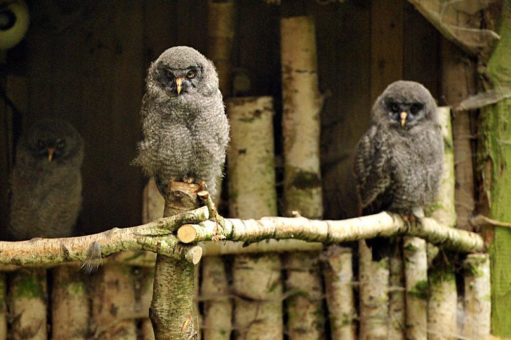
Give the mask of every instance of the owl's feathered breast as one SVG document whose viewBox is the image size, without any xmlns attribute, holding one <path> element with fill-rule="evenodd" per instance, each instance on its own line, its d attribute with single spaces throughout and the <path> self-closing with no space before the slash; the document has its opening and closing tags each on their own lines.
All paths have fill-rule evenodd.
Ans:
<svg viewBox="0 0 511 340">
<path fill-rule="evenodd" d="M 144 97 L 142 109 L 144 139 L 139 146 L 139 155 L 135 162 L 140 165 L 148 175 L 160 177 L 164 179 L 188 177 L 206 179 L 220 174 L 225 157 L 225 150 L 228 139 L 228 123 L 224 111 L 221 94 L 219 92 L 212 97 L 201 97 L 187 101 L 180 98 L 164 101 L 159 101 L 153 98 Z"/>
<path fill-rule="evenodd" d="M 421 207 L 432 202 L 436 194 L 442 170 L 443 143 L 439 126 L 429 122 L 425 125 L 418 126 L 410 130 L 402 131 L 375 124 L 369 130 L 363 137 L 358 145 L 355 171 L 362 208 L 369 208 L 374 212 L 382 210 L 408 211 L 416 207 Z"/>
</svg>

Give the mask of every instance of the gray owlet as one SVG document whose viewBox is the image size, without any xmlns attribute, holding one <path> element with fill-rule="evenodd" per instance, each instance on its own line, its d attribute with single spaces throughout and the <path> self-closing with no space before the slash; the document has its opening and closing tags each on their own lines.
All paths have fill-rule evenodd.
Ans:
<svg viewBox="0 0 511 340">
<path fill-rule="evenodd" d="M 79 133 L 67 122 L 54 119 L 45 119 L 34 123 L 21 137 L 16 150 L 16 158 L 11 180 L 12 195 L 10 217 L 10 224 L 8 232 L 11 239 L 16 240 L 30 239 L 36 237 L 62 237 L 71 236 L 81 207 L 82 195 L 81 167 L 83 158 L 83 142 Z"/>
<path fill-rule="evenodd" d="M 186 180 L 205 181 L 211 195 L 214 196 L 216 191 L 216 180 L 222 173 L 229 136 L 229 125 L 224 110 L 221 92 L 218 87 L 218 77 L 213 63 L 193 48 L 182 46 L 167 48 L 149 68 L 146 80 L 146 92 L 144 96 L 141 110 L 142 120 L 143 138 L 138 147 L 139 153 L 133 164 L 140 165 L 146 174 L 155 177 L 161 192 L 169 180 Z"/>
<path fill-rule="evenodd" d="M 360 203 L 364 215 L 386 210 L 407 215 L 423 215 L 422 208 L 433 201 L 437 192 L 443 164 L 443 139 L 437 115 L 437 108 L 433 97 L 425 87 L 418 83 L 410 81 L 396 81 L 388 86 L 375 102 L 372 111 L 372 124 L 358 143 L 355 161 L 355 173 Z M 373 249 L 373 257 L 377 260 L 385 255 L 385 249 L 379 251 L 381 240 L 376 239 L 376 243 L 367 242 Z"/>
</svg>

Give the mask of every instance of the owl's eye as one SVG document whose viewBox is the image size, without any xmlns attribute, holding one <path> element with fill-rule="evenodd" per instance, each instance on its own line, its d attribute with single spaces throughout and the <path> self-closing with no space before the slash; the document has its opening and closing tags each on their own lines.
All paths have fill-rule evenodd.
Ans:
<svg viewBox="0 0 511 340">
<path fill-rule="evenodd" d="M 189 70 L 186 75 L 186 76 L 188 79 L 192 79 L 196 77 L 197 73 L 195 70 Z"/>
<path fill-rule="evenodd" d="M 411 105 L 410 109 L 410 113 L 415 114 L 416 114 L 423 109 L 423 104 L 421 103 L 415 103 Z"/>
<path fill-rule="evenodd" d="M 399 105 L 396 103 L 393 102 L 389 104 L 389 107 L 392 112 L 396 113 L 400 111 Z"/>
<path fill-rule="evenodd" d="M 65 141 L 61 139 L 59 139 L 58 141 L 57 139 L 56 146 L 59 149 L 63 149 L 65 146 Z"/>
<path fill-rule="evenodd" d="M 173 78 L 174 80 L 174 75 L 170 70 L 166 70 L 165 73 L 168 79 L 172 80 Z"/>
</svg>

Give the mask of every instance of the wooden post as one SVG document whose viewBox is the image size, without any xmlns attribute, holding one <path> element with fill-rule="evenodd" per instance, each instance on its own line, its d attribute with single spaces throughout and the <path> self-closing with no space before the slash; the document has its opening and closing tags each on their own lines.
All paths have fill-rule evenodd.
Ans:
<svg viewBox="0 0 511 340">
<path fill-rule="evenodd" d="M 406 338 L 412 340 L 427 339 L 427 306 L 428 288 L 426 242 L 422 239 L 415 237 L 405 237 L 403 246 L 404 254 L 406 293 Z"/>
<path fill-rule="evenodd" d="M 92 323 L 91 330 L 95 337 L 106 339 L 131 339 L 136 337 L 137 332 L 135 320 L 135 294 L 133 277 L 131 273 L 131 267 L 125 265 L 115 264 L 108 264 L 103 266 L 95 273 L 93 280 L 94 284 L 91 290 L 92 306 Z"/>
<path fill-rule="evenodd" d="M 359 243 L 359 278 L 360 286 L 359 290 L 360 294 L 360 322 L 359 339 L 387 339 L 389 332 L 389 278 L 390 274 L 389 267 L 389 258 L 384 258 L 379 261 L 373 261 L 371 251 L 367 246 L 363 241 Z"/>
<path fill-rule="evenodd" d="M 474 180 L 473 165 L 471 145 L 472 136 L 471 127 L 471 112 L 467 111 L 456 111 L 453 117 L 453 133 L 455 176 L 456 183 L 455 190 L 455 202 L 457 221 L 457 227 L 467 230 L 472 230 L 469 220 L 472 216 L 475 205 L 474 194 Z M 442 39 L 442 93 L 449 107 L 456 108 L 462 100 L 473 94 L 475 85 L 475 67 L 470 59 L 456 46 L 450 41 Z M 460 13 L 459 18 L 464 14 Z"/>
<path fill-rule="evenodd" d="M 396 246 L 396 251 L 391 254 L 389 258 L 389 339 L 394 339 L 396 340 L 405 339 L 405 333 L 406 329 L 405 325 L 406 321 L 405 296 L 404 268 L 402 248 L 402 241 L 400 238 Z"/>
<path fill-rule="evenodd" d="M 43 340 L 47 339 L 47 294 L 46 269 L 37 269 L 27 270 L 23 269 L 15 273 L 10 281 L 9 290 L 9 312 L 13 319 L 13 323 L 11 328 L 12 338 L 22 340 L 26 339 L 37 340 Z"/>
<path fill-rule="evenodd" d="M 153 297 L 150 310 L 150 316 L 153 326 L 156 339 L 190 339 L 198 336 L 197 318 L 194 314 L 194 278 L 195 264 L 186 260 L 173 258 L 158 254 L 156 261 Z M 170 182 L 168 186 L 169 195 L 165 199 L 165 205 L 164 216 L 171 216 L 183 211 L 192 210 L 198 206 L 197 193 L 199 189 L 199 185 L 176 182 Z"/>
<path fill-rule="evenodd" d="M 428 307 L 428 333 L 430 339 L 439 339 L 454 338 L 458 335 L 456 314 L 457 312 L 457 294 L 453 263 L 448 259 L 439 258 L 440 263 L 434 265 L 429 272 L 429 291 L 430 293 Z M 444 167 L 440 182 L 440 186 L 437 199 L 432 208 L 431 216 L 440 223 L 447 227 L 455 227 L 456 223 L 456 217 L 454 191 L 455 184 L 454 171 L 454 162 L 451 124 L 450 109 L 446 107 L 442 107 L 438 109 L 438 115 L 444 140 Z"/>
<path fill-rule="evenodd" d="M 482 109 L 480 129 L 481 145 L 479 163 L 479 168 L 482 169 L 483 187 L 482 193 L 488 201 L 490 217 L 497 220 L 507 222 L 511 221 L 511 167 L 511 149 L 508 144 L 511 131 L 511 127 L 508 123 L 511 119 L 511 99 L 507 98 L 494 105 Z M 511 279 L 511 229 L 500 227 L 495 227 L 492 242 L 490 249 L 491 263 L 492 298 L 492 335 L 503 337 L 511 337 L 511 296 L 508 292 Z M 509 56 L 511 52 L 511 0 L 503 0 L 502 4 L 499 33 L 501 38 L 488 63 L 487 74 L 497 90 L 511 88 L 511 60 Z"/>
<path fill-rule="evenodd" d="M 285 214 L 290 216 L 293 211 L 310 218 L 321 218 L 323 211 L 319 145 L 320 139 L 320 113 L 323 102 L 318 86 L 315 27 L 312 17 L 300 16 L 281 19 L 281 56 L 283 99 L 283 120 L 282 124 L 284 143 L 284 190 Z M 298 293 L 287 299 L 288 333 L 290 339 L 324 339 L 324 314 L 321 301 L 321 282 L 317 265 L 317 254 L 296 253 L 285 255 L 285 266 L 288 271 L 286 283 L 288 291 L 294 291 Z"/>
<path fill-rule="evenodd" d="M 228 99 L 227 106 L 231 129 L 231 144 L 228 154 L 229 176 L 229 208 L 231 216 L 243 218 L 259 218 L 265 216 L 275 216 L 277 212 L 277 204 L 275 184 L 274 148 L 273 127 L 273 99 L 269 97 L 249 97 Z M 284 337 L 283 326 L 281 264 L 279 255 L 270 253 L 259 255 L 239 255 L 234 258 L 233 269 L 233 290 L 236 295 L 234 320 L 237 333 L 244 339 L 278 339 Z"/>
<path fill-rule="evenodd" d="M 488 254 L 470 254 L 464 262 L 464 275 L 465 285 L 463 331 L 463 337 L 471 339 L 487 339 L 490 337 L 491 325 L 491 296 L 490 273 L 490 262 Z"/>
<path fill-rule="evenodd" d="M 235 12 L 235 2 L 232 0 L 208 0 L 208 51 L 207 55 L 213 62 L 216 68 L 219 78 L 219 87 L 224 97 L 229 97 L 231 93 L 231 57 L 234 34 Z"/>
<path fill-rule="evenodd" d="M 403 282 L 399 283 L 395 279 L 403 279 L 395 274 L 391 276 L 390 269 L 403 266 L 401 259 L 396 256 L 383 258 L 379 261 L 373 261 L 371 254 L 363 240 L 359 245 L 359 252 L 360 264 L 359 268 L 360 294 L 360 338 L 364 339 L 381 338 L 396 336 L 400 332 L 393 326 L 397 325 L 391 320 L 396 320 L 398 324 L 403 323 L 403 315 L 400 304 L 404 298 L 404 291 L 394 290 L 390 294 L 390 277 L 393 285 L 403 287 Z M 370 96 L 372 103 L 390 83 L 403 77 L 403 61 L 404 57 L 403 48 L 403 27 L 404 15 L 403 2 L 399 0 L 392 0 L 388 1 L 371 1 L 371 63 Z M 391 299 L 393 308 L 390 308 Z"/>
<path fill-rule="evenodd" d="M 7 284 L 6 277 L 5 273 L 0 273 L 0 340 L 6 340 L 8 335 L 7 316 Z"/>
<path fill-rule="evenodd" d="M 204 300 L 204 320 L 203 335 L 206 340 L 230 339 L 232 327 L 232 300 L 228 297 L 230 293 L 223 257 L 209 257 L 202 262 L 202 280 L 201 295 Z M 236 5 L 234 0 L 208 0 L 208 39 L 207 57 L 211 59 L 215 65 L 219 79 L 219 87 L 225 99 L 232 95 L 231 66 L 231 61 L 233 42 L 235 31 Z M 217 194 L 214 200 L 218 205 L 221 196 L 222 178 L 217 180 Z"/>
<path fill-rule="evenodd" d="M 331 339 L 343 339 L 345 340 L 356 339 L 355 326 L 356 311 L 355 307 L 353 287 L 352 250 L 351 248 L 334 245 L 328 248 L 324 255 L 325 290 L 330 321 Z"/>
<path fill-rule="evenodd" d="M 87 287 L 83 272 L 80 272 L 80 267 L 76 266 L 62 266 L 55 268 L 51 271 L 53 279 L 52 286 L 51 304 L 52 310 L 52 325 L 51 330 L 53 339 L 87 339 L 89 328 L 89 319 L 90 303 L 87 292 Z"/>
<path fill-rule="evenodd" d="M 230 299 L 230 291 L 223 259 L 219 256 L 205 257 L 202 264 L 202 282 L 200 295 L 204 305 L 204 314 L 203 337 L 206 340 L 226 340 L 230 339 L 232 324 L 231 320 L 232 316 L 232 303 Z"/>
</svg>

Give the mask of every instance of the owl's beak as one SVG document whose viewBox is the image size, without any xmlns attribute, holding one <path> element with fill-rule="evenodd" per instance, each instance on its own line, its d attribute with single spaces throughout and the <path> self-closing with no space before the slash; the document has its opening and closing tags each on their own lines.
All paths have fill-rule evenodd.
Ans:
<svg viewBox="0 0 511 340">
<path fill-rule="evenodd" d="M 181 93 L 182 89 L 182 84 L 183 78 L 179 78 L 179 77 L 175 79 L 176 83 L 176 89 L 178 96 Z"/>
<path fill-rule="evenodd" d="M 51 147 L 47 149 L 48 151 L 48 161 L 51 162 L 52 162 L 54 155 L 56 149 Z"/>
<path fill-rule="evenodd" d="M 404 127 L 406 124 L 407 112 L 404 111 L 400 113 L 400 121 L 401 127 Z"/>
</svg>

